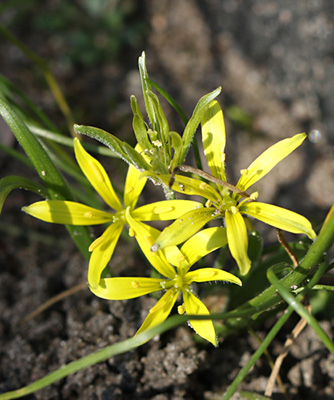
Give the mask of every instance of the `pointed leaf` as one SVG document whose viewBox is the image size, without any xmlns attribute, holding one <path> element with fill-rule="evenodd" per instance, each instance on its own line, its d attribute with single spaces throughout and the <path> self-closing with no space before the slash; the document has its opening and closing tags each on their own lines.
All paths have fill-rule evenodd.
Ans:
<svg viewBox="0 0 334 400">
<path fill-rule="evenodd" d="M 90 137 L 99 141 L 108 147 L 116 154 L 126 162 L 129 164 L 131 164 L 137 168 L 143 170 L 149 170 L 150 167 L 145 160 L 143 156 L 139 153 L 127 143 L 122 141 L 113 135 L 101 129 L 93 127 L 78 125 L 74 125 L 74 129 L 76 133 L 86 135 Z"/>
<path fill-rule="evenodd" d="M 148 94 L 153 105 L 158 124 L 158 128 L 157 132 L 160 137 L 159 138 L 162 143 L 163 150 L 166 156 L 166 160 L 169 164 L 171 153 L 171 140 L 169 136 L 169 127 L 167 119 L 165 114 L 160 104 L 158 97 L 154 93 L 149 91 Z"/>
<path fill-rule="evenodd" d="M 178 162 L 178 166 L 184 162 L 196 130 L 203 116 L 207 106 L 212 100 L 218 96 L 221 91 L 221 87 L 218 87 L 217 89 L 210 93 L 203 96 L 198 102 L 195 108 L 192 116 L 188 122 L 185 128 L 182 139 L 183 139 L 182 151 L 180 152 L 180 156 Z"/>
<path fill-rule="evenodd" d="M 41 179 L 47 188 L 48 189 L 50 198 L 62 200 L 61 199 L 73 200 L 73 197 L 69 187 L 37 139 L 30 131 L 22 120 L 13 110 L 4 99 L 0 97 L 0 113 L 25 151 L 28 157 L 32 162 Z M 80 227 L 66 226 L 72 238 L 84 256 L 87 258 L 89 257 L 88 247 L 91 242 L 89 231 L 84 227 Z"/>
<path fill-rule="evenodd" d="M 142 90 L 145 103 L 146 111 L 152 126 L 155 131 L 157 126 L 157 121 L 152 103 L 150 98 L 148 94 L 149 91 L 151 91 L 151 86 L 148 79 L 148 75 L 146 67 L 146 57 L 145 52 L 142 52 L 141 57 L 139 57 L 138 62 L 139 69 L 142 87 Z"/>
<path fill-rule="evenodd" d="M 147 150 L 151 149 L 152 145 L 148 137 L 148 135 L 145 123 L 142 115 L 136 100 L 135 96 L 131 96 L 131 107 L 134 115 L 132 124 L 133 128 L 137 141 L 141 147 L 142 149 Z"/>
<path fill-rule="evenodd" d="M 146 81 L 158 91 L 168 102 L 175 110 L 179 115 L 185 124 L 187 124 L 188 120 L 188 119 L 186 115 L 182 109 L 174 99 L 160 86 L 149 78 L 146 78 Z"/>
<path fill-rule="evenodd" d="M 15 189 L 22 189 L 29 190 L 45 198 L 49 196 L 47 189 L 43 186 L 28 179 L 22 177 L 16 176 L 8 176 L 0 179 L 0 213 L 1 215 L 2 208 L 5 201 L 10 192 Z"/>
</svg>

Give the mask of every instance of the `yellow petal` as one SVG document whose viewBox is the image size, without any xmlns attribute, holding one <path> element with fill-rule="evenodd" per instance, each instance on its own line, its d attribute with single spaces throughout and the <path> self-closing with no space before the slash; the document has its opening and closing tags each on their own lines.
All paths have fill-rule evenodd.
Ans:
<svg viewBox="0 0 334 400">
<path fill-rule="evenodd" d="M 140 328 L 136 334 L 138 334 L 153 327 L 158 325 L 166 320 L 172 309 L 177 299 L 179 291 L 175 291 L 174 289 L 170 289 L 165 293 L 157 303 L 150 311 L 148 315 Z"/>
<path fill-rule="evenodd" d="M 47 201 L 41 201 L 22 208 L 22 210 L 28 214 L 47 222 L 62 224 L 77 225 L 94 225 L 106 223 L 113 221 L 115 214 L 102 211 L 76 202 L 56 200 L 49 200 Z"/>
<path fill-rule="evenodd" d="M 217 337 L 214 326 L 211 320 L 190 320 L 189 322 L 198 335 L 212 343 L 215 346 L 217 346 Z M 210 315 L 209 311 L 203 303 L 195 296 L 189 291 L 183 291 L 183 296 L 185 308 L 187 314 L 198 315 Z"/>
<path fill-rule="evenodd" d="M 121 221 L 112 224 L 107 228 L 103 235 L 98 238 L 90 245 L 89 249 L 92 253 L 89 261 L 88 274 L 88 282 L 91 288 L 95 288 L 99 283 L 102 273 L 112 256 L 122 230 L 124 225 L 125 224 Z"/>
<path fill-rule="evenodd" d="M 96 296 L 106 299 L 111 300 L 121 300 L 137 298 L 146 294 L 162 290 L 161 283 L 161 279 L 146 278 L 138 277 L 126 277 L 122 278 L 109 278 L 101 279 L 98 286 L 90 289 Z"/>
<path fill-rule="evenodd" d="M 203 146 L 208 165 L 212 173 L 212 175 L 226 182 L 225 169 L 225 153 L 224 153 L 226 141 L 225 129 L 223 113 L 219 104 L 215 99 L 210 104 L 203 116 L 201 123 L 202 127 L 202 138 Z"/>
<path fill-rule="evenodd" d="M 141 249 L 145 255 L 148 260 L 155 269 L 164 276 L 173 279 L 176 273 L 175 269 L 170 265 L 162 251 L 156 252 L 152 252 L 151 249 L 155 239 L 159 235 L 160 231 L 150 226 L 140 222 L 133 219 L 130 213 L 129 206 L 126 210 L 126 219 L 128 223 L 135 233 L 135 237 Z"/>
<path fill-rule="evenodd" d="M 148 179 L 140 175 L 143 173 L 132 165 L 130 165 L 128 169 L 125 185 L 124 192 L 124 204 L 125 208 L 129 206 L 134 209 L 137 203 L 139 197 Z"/>
<path fill-rule="evenodd" d="M 74 140 L 74 145 L 75 155 L 78 163 L 82 171 L 91 184 L 94 188 L 108 205 L 112 208 L 118 211 L 123 209 L 121 204 L 115 192 L 107 174 L 105 170 L 102 165 L 83 148 L 79 140 L 76 137 Z"/>
<path fill-rule="evenodd" d="M 214 227 L 205 229 L 197 233 L 185 242 L 181 248 L 182 252 L 188 261 L 190 267 L 194 264 L 200 259 L 211 252 L 227 244 L 226 229 L 222 227 Z"/>
<path fill-rule="evenodd" d="M 307 219 L 301 215 L 292 211 L 273 205 L 264 203 L 254 202 L 249 202 L 243 204 L 240 208 L 241 212 L 255 218 L 260 220 L 270 225 L 275 227 L 289 232 L 298 234 L 301 233 L 306 234 L 309 238 L 314 240 L 316 236 L 315 232 L 313 231 L 311 223 Z"/>
<path fill-rule="evenodd" d="M 169 246 L 161 250 L 165 255 L 168 262 L 177 267 L 182 269 L 182 270 L 190 268 L 187 258 L 185 256 L 177 246 Z"/>
<path fill-rule="evenodd" d="M 251 262 L 249 258 L 247 253 L 248 249 L 248 240 L 247 229 L 244 220 L 242 216 L 238 211 L 234 213 L 230 211 L 226 211 L 225 214 L 226 230 L 229 248 L 232 256 L 236 261 L 242 275 L 246 275 L 251 267 Z"/>
<path fill-rule="evenodd" d="M 252 185 L 263 177 L 282 160 L 286 157 L 299 146 L 300 146 L 306 137 L 306 133 L 301 133 L 289 138 L 282 140 L 270 147 L 265 151 L 245 170 L 243 170 L 242 175 L 239 180 L 237 186 L 240 190 L 245 191 Z"/>
<path fill-rule="evenodd" d="M 132 216 L 137 220 L 144 221 L 168 220 L 172 220 L 180 217 L 189 211 L 203 207 L 202 204 L 194 201 L 186 200 L 165 200 L 142 206 L 136 209 L 131 212 Z"/>
<path fill-rule="evenodd" d="M 170 225 L 164 229 L 157 239 L 155 240 L 154 245 L 152 250 L 155 251 L 163 248 L 168 246 L 177 245 L 183 242 L 200 230 L 206 223 L 218 217 L 214 212 L 216 210 L 213 208 L 208 208 L 204 208 L 196 209 L 189 212 L 184 215 L 176 220 Z"/>
<path fill-rule="evenodd" d="M 185 276 L 185 283 L 189 285 L 191 282 L 195 282 L 202 283 L 200 282 L 218 281 L 222 281 L 231 282 L 236 284 L 242 287 L 242 283 L 239 278 L 228 272 L 220 269 L 212 268 L 201 268 L 194 271 L 188 272 Z"/>
</svg>

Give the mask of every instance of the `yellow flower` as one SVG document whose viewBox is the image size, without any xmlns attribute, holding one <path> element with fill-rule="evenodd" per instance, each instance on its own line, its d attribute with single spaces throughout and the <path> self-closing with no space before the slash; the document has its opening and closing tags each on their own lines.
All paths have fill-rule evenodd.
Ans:
<svg viewBox="0 0 334 400">
<path fill-rule="evenodd" d="M 89 249 L 92 253 L 90 258 L 88 274 L 88 282 L 91 287 L 97 287 L 101 274 L 112 256 L 122 230 L 127 221 L 125 209 L 129 209 L 133 218 L 140 221 L 171 220 L 179 217 L 190 210 L 203 207 L 200 203 L 186 200 L 173 200 L 156 202 L 135 208 L 139 197 L 148 179 L 140 177 L 140 171 L 130 165 L 127 174 L 124 192 L 124 207 L 117 196 L 105 170 L 97 160 L 84 150 L 79 140 L 75 137 L 74 144 L 75 156 L 81 169 L 93 187 L 106 203 L 110 207 L 116 212 L 106 212 L 77 202 L 52 200 L 37 202 L 21 209 L 27 213 L 46 222 L 76 225 L 94 225 L 108 223 L 109 225 L 103 234 L 90 245 Z"/>
<path fill-rule="evenodd" d="M 228 272 L 214 268 L 205 268 L 189 271 L 192 265 L 209 253 L 226 244 L 227 240 L 225 228 L 219 227 L 205 229 L 199 232 L 184 243 L 181 249 L 172 246 L 163 251 L 151 252 L 152 244 L 161 232 L 154 228 L 133 219 L 128 208 L 125 213 L 128 222 L 135 233 L 138 242 L 145 255 L 152 265 L 164 278 L 122 277 L 101 279 L 99 285 L 91 289 L 93 293 L 102 298 L 112 300 L 118 300 L 131 299 L 162 290 L 167 290 L 151 310 L 137 333 L 151 328 L 163 322 L 169 315 L 180 293 L 182 293 L 184 304 L 178 308 L 179 313 L 209 315 L 208 309 L 192 292 L 190 286 L 192 282 L 230 281 L 241 286 L 240 279 Z M 190 324 L 199 335 L 216 346 L 217 340 L 214 326 L 211 320 L 189 320 Z"/>
<path fill-rule="evenodd" d="M 152 251 L 181 243 L 199 230 L 209 221 L 218 218 L 224 217 L 229 248 L 240 269 L 242 275 L 247 274 L 251 266 L 251 262 L 247 254 L 248 246 L 248 236 L 244 216 L 253 217 L 277 228 L 297 234 L 302 233 L 307 235 L 310 239 L 314 239 L 316 235 L 312 228 L 311 223 L 304 217 L 296 213 L 280 207 L 255 201 L 258 196 L 257 192 L 248 195 L 244 193 L 251 186 L 262 178 L 277 164 L 303 143 L 306 136 L 304 132 L 291 137 L 280 141 L 266 150 L 246 169 L 241 171 L 241 176 L 236 186 L 238 193 L 232 192 L 225 186 L 219 183 L 209 184 L 197 179 L 176 175 L 172 188 L 175 191 L 190 195 L 200 195 L 207 199 L 205 208 L 191 211 L 179 218 L 162 232 L 153 245 Z M 225 167 L 225 146 L 226 140 L 223 113 L 217 101 L 212 101 L 202 120 L 202 138 L 204 150 L 208 164 L 213 177 L 226 182 Z M 166 184 L 171 180 L 171 175 L 154 175 Z M 245 198 L 240 195 L 243 191 Z"/>
</svg>

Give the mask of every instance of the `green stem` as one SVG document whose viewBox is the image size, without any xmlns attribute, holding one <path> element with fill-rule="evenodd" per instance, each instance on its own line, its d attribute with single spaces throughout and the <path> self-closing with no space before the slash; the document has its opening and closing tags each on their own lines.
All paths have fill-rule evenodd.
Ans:
<svg viewBox="0 0 334 400">
<path fill-rule="evenodd" d="M 321 327 L 317 321 L 304 307 L 299 301 L 282 286 L 273 271 L 269 269 L 267 273 L 268 278 L 272 284 L 276 287 L 280 294 L 284 299 L 301 317 L 305 319 L 308 324 L 312 327 L 329 351 L 334 355 L 334 344 L 323 329 Z"/>
<path fill-rule="evenodd" d="M 257 361 L 268 347 L 283 326 L 294 311 L 293 307 L 289 306 L 285 312 L 276 323 L 272 328 L 262 343 L 246 364 L 241 370 L 228 389 L 221 400 L 229 400 L 235 392 L 240 383 L 242 382 L 250 370 Z M 327 262 L 323 262 L 311 280 L 300 295 L 297 296 L 298 299 L 301 299 L 307 294 L 323 275 L 326 271 L 328 266 Z"/>
</svg>

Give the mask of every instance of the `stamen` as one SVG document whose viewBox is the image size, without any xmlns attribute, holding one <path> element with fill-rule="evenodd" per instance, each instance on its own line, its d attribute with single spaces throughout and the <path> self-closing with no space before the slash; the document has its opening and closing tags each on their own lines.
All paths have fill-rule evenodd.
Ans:
<svg viewBox="0 0 334 400">
<path fill-rule="evenodd" d="M 126 194 L 129 194 L 133 192 L 134 191 L 134 187 L 133 186 L 129 186 L 126 191 Z"/>
<path fill-rule="evenodd" d="M 153 139 L 152 144 L 157 147 L 162 147 L 162 142 L 159 140 L 154 140 Z"/>
<path fill-rule="evenodd" d="M 255 201 L 258 197 L 259 195 L 260 194 L 256 191 L 257 192 L 253 192 L 250 196 L 250 199 Z"/>
<path fill-rule="evenodd" d="M 181 315 L 182 315 L 184 314 L 186 310 L 185 311 L 185 306 L 183 305 L 179 305 L 177 308 L 177 312 Z"/>
<path fill-rule="evenodd" d="M 134 229 L 130 227 L 129 230 L 128 234 L 129 234 L 130 237 L 135 237 L 135 233 Z"/>
<path fill-rule="evenodd" d="M 134 289 L 138 289 L 140 286 L 139 282 L 137 281 L 131 281 L 131 285 Z"/>
<path fill-rule="evenodd" d="M 160 246 L 157 244 L 153 244 L 150 250 L 152 251 L 150 252 L 155 252 L 159 250 Z"/>
<path fill-rule="evenodd" d="M 234 215 L 238 213 L 239 211 L 237 207 L 235 206 L 231 206 L 229 210 L 231 212 L 233 213 L 231 214 L 235 214 Z"/>
<path fill-rule="evenodd" d="M 240 172 L 241 175 L 244 176 L 248 175 L 249 171 L 248 169 L 241 169 Z"/>
<path fill-rule="evenodd" d="M 203 190 L 205 190 L 206 189 L 208 185 L 204 182 L 202 182 L 201 184 L 200 182 L 199 188 Z"/>
<path fill-rule="evenodd" d="M 209 207 L 208 208 L 212 206 L 212 201 L 211 200 L 207 200 L 205 204 L 205 207 Z"/>
</svg>

